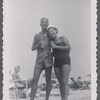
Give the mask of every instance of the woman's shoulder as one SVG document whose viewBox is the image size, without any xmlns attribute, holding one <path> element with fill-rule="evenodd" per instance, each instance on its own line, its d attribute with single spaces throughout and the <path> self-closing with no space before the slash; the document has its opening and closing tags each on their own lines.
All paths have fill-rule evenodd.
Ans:
<svg viewBox="0 0 100 100">
<path fill-rule="evenodd" d="M 60 40 L 63 41 L 67 39 L 65 36 L 60 36 Z"/>
</svg>

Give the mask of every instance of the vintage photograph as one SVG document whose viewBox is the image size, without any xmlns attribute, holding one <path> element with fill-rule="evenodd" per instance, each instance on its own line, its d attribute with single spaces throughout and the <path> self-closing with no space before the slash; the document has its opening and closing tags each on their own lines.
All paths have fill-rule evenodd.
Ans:
<svg viewBox="0 0 100 100">
<path fill-rule="evenodd" d="M 4 76 L 3 85 L 4 83 L 3 92 L 3 100 L 95 100 L 96 98 L 96 55 L 95 57 L 96 49 L 96 39 L 95 41 L 96 33 L 96 17 L 95 19 L 96 13 L 96 0 L 4 0 L 4 6 L 3 4 L 4 12 L 4 19 L 3 26 L 4 24 L 3 30 L 4 34 L 3 41 L 3 72 Z M 94 25 L 93 23 L 94 20 Z"/>
</svg>

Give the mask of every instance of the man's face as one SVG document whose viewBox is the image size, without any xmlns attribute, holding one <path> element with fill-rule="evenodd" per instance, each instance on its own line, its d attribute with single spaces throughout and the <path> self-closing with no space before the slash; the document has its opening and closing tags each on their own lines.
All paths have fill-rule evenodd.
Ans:
<svg viewBox="0 0 100 100">
<path fill-rule="evenodd" d="M 47 29 L 48 25 L 48 19 L 44 18 L 42 19 L 41 20 L 41 24 L 39 25 L 43 28 L 41 29 Z"/>
<path fill-rule="evenodd" d="M 20 68 L 18 67 L 17 68 L 16 66 L 15 71 L 17 74 L 20 70 Z"/>
</svg>

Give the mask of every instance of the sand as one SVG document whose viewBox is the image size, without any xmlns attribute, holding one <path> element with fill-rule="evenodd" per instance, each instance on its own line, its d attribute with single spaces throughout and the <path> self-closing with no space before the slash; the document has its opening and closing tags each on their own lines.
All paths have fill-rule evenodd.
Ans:
<svg viewBox="0 0 100 100">
<path fill-rule="evenodd" d="M 73 90 L 75 91 L 71 90 L 70 89 L 68 100 L 91 100 L 91 90 Z M 61 100 L 60 93 L 58 89 L 52 89 L 49 100 Z M 36 100 L 45 100 L 45 92 L 43 91 L 39 94 L 42 96 L 38 96 L 38 93 L 36 98 L 34 99 Z M 29 96 L 28 99 L 9 99 L 12 100 L 30 100 Z"/>
</svg>

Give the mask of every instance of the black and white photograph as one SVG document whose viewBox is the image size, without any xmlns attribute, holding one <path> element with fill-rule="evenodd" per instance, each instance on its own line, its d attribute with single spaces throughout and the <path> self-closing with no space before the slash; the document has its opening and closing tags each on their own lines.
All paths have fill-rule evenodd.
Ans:
<svg viewBox="0 0 100 100">
<path fill-rule="evenodd" d="M 96 10 L 96 0 L 4 0 L 3 7 L 4 11 L 3 12 L 3 78 L 4 76 L 3 83 L 3 100 L 96 100 L 96 95 L 97 97 L 96 90 L 97 86 L 96 81 L 97 81 L 96 68 Z"/>
</svg>

